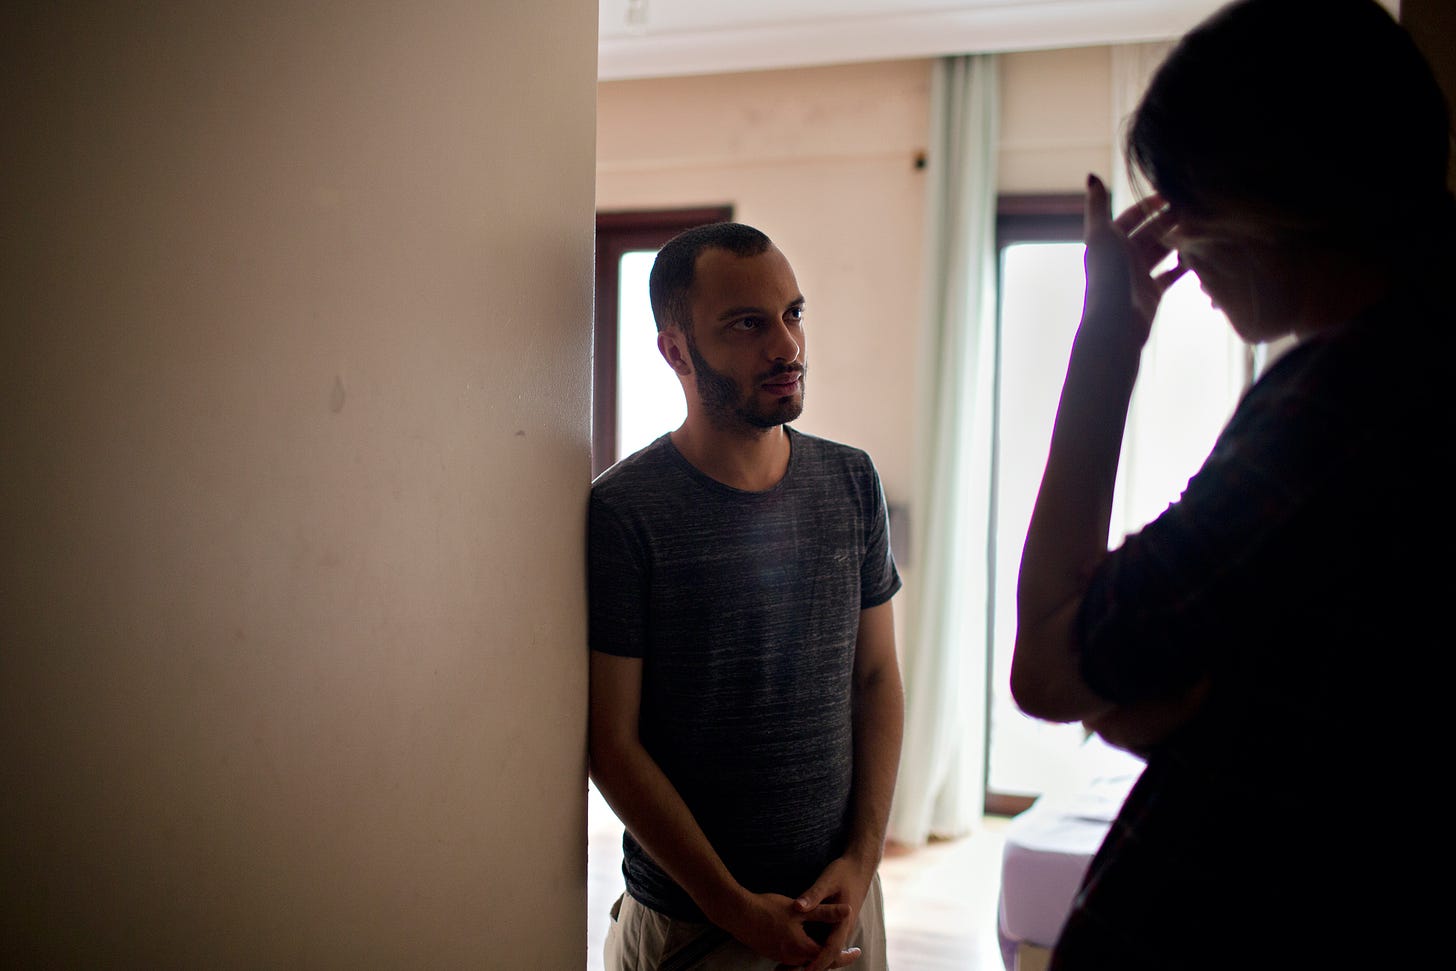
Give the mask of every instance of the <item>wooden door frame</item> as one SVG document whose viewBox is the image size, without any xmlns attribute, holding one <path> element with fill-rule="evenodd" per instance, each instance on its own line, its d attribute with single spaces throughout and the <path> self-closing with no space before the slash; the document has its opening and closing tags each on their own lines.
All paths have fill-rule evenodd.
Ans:
<svg viewBox="0 0 1456 971">
<path fill-rule="evenodd" d="M 627 252 L 658 249 L 671 238 L 686 229 L 705 224 L 732 220 L 733 211 L 730 205 L 674 209 L 599 212 L 596 217 L 595 297 L 593 353 L 592 449 L 594 478 L 615 461 L 616 441 L 619 267 L 622 256 Z"/>
</svg>

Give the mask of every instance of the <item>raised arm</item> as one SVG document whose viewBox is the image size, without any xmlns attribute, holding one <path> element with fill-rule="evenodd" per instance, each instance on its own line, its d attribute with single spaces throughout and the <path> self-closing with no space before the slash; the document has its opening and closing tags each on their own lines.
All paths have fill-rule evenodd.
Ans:
<svg viewBox="0 0 1456 971">
<path fill-rule="evenodd" d="M 804 912 L 791 898 L 772 894 L 754 894 L 739 885 L 718 856 L 674 786 L 641 743 L 638 731 L 643 660 L 591 651 L 589 741 L 590 771 L 601 793 L 643 848 L 691 897 L 709 919 L 756 952 L 785 964 L 801 967 L 820 955 L 822 947 L 804 929 L 805 921 L 832 923 L 846 918 L 850 908 L 833 903 Z"/>
<path fill-rule="evenodd" d="M 1094 720 L 1104 717 L 1113 707 L 1089 688 L 1079 675 L 1073 627 L 1092 573 L 1106 555 L 1113 491 L 1126 417 L 1142 350 L 1163 291 L 1183 272 L 1180 267 L 1155 277 L 1151 270 L 1170 252 L 1163 239 L 1172 219 L 1156 196 L 1111 219 L 1107 191 L 1099 180 L 1089 176 L 1085 220 L 1087 288 L 1082 320 L 1075 339 L 1051 440 L 1048 459 L 1024 546 L 1017 593 L 1018 628 L 1011 677 L 1012 694 L 1026 713 L 1053 721 Z"/>
</svg>

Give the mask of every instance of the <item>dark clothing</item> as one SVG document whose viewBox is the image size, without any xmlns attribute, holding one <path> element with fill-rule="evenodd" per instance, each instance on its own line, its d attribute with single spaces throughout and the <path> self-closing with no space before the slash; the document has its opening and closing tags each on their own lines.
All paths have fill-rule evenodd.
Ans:
<svg viewBox="0 0 1456 971">
<path fill-rule="evenodd" d="M 1182 499 L 1111 555 L 1098 569 L 1082 604 L 1077 630 L 1082 676 L 1097 693 L 1121 705 L 1174 696 L 1208 676 L 1213 691 L 1196 719 L 1157 748 L 1093 862 L 1059 941 L 1051 967 L 1060 971 L 1113 968 L 1353 967 L 1352 958 L 1392 950 L 1440 894 L 1412 880 L 1396 816 L 1382 816 L 1381 794 L 1414 804 L 1430 798 L 1431 769 L 1444 763 L 1444 716 L 1451 637 L 1445 607 L 1456 541 L 1449 495 L 1452 436 L 1455 430 L 1452 302 L 1408 286 L 1355 320 L 1293 347 L 1250 389 Z M 1445 845 L 1428 850 L 1449 861 Z"/>
<path fill-rule="evenodd" d="M 886 602 L 901 586 L 889 549 L 887 513 L 878 478 L 865 452 L 789 430 L 791 457 L 786 475 L 772 490 L 750 493 L 728 487 L 693 468 L 665 436 L 602 474 L 593 485 L 590 507 L 590 647 L 609 654 L 644 658 L 639 730 L 643 745 L 669 778 L 729 871 L 749 890 L 795 896 L 807 889 L 846 844 L 853 773 L 852 675 L 860 611 Z M 624 874 L 630 895 L 654 910 L 685 921 L 704 919 L 691 900 L 627 834 L 624 838 Z"/>
</svg>

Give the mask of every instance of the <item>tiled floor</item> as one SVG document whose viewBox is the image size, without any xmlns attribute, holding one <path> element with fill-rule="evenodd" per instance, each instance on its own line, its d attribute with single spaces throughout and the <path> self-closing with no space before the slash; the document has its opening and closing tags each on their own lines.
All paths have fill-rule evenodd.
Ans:
<svg viewBox="0 0 1456 971">
<path fill-rule="evenodd" d="M 988 817 L 978 831 L 963 839 L 935 843 L 917 850 L 888 853 L 880 869 L 884 892 L 890 968 L 897 971 L 1004 971 L 996 935 L 996 903 L 1005 819 Z M 621 824 L 593 787 L 589 789 L 588 892 L 588 970 L 600 971 L 609 907 L 621 891 Z"/>
</svg>

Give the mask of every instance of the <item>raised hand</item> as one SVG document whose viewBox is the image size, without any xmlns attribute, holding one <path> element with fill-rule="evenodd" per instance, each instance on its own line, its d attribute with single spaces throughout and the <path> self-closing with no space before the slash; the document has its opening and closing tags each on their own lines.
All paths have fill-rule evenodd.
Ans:
<svg viewBox="0 0 1456 971">
<path fill-rule="evenodd" d="M 1083 320 L 1095 319 L 1104 326 L 1125 326 L 1139 343 L 1146 343 L 1161 296 L 1187 269 L 1181 264 L 1156 275 L 1153 271 L 1172 250 L 1164 238 L 1175 223 L 1169 208 L 1159 195 L 1144 198 L 1112 219 L 1109 192 L 1099 178 L 1089 175 L 1084 214 L 1086 289 Z"/>
</svg>

